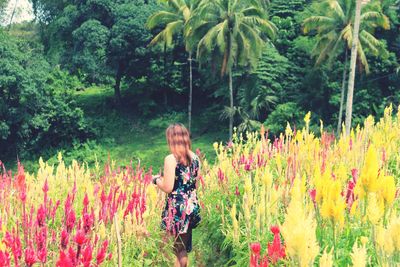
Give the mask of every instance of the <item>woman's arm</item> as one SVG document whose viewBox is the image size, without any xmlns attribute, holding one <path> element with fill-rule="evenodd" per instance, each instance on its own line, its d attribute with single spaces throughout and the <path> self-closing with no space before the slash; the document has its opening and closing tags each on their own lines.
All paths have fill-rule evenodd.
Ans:
<svg viewBox="0 0 400 267">
<path fill-rule="evenodd" d="M 156 180 L 156 184 L 163 192 L 167 193 L 171 193 L 173 189 L 175 180 L 175 175 L 176 161 L 173 155 L 170 155 L 165 158 L 164 163 L 164 176 L 161 178 Z"/>
</svg>

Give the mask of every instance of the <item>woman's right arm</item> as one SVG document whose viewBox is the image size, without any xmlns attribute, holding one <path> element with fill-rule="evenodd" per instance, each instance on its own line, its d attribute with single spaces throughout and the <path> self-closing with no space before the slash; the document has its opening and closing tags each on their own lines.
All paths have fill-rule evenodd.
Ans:
<svg viewBox="0 0 400 267">
<path fill-rule="evenodd" d="M 165 158 L 164 163 L 164 176 L 160 179 L 156 179 L 156 184 L 160 189 L 166 193 L 171 193 L 173 189 L 175 179 L 175 175 L 176 161 L 174 157 L 170 155 Z"/>
</svg>

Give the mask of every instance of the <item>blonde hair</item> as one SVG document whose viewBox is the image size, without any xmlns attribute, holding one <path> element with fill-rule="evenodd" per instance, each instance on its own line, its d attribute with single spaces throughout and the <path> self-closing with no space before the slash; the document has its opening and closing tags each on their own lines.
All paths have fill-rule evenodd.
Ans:
<svg viewBox="0 0 400 267">
<path fill-rule="evenodd" d="M 191 147 L 191 143 L 190 136 L 189 132 L 184 125 L 176 123 L 170 125 L 166 130 L 166 137 L 171 153 L 174 155 L 178 162 L 186 166 L 188 166 L 191 162 L 191 153 L 190 155 Z"/>
</svg>

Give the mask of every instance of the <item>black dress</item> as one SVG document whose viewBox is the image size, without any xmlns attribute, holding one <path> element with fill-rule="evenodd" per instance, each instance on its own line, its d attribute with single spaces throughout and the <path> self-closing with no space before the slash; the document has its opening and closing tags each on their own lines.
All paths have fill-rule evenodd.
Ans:
<svg viewBox="0 0 400 267">
<path fill-rule="evenodd" d="M 196 187 L 196 181 L 197 183 L 200 162 L 198 156 L 194 155 L 189 166 L 185 166 L 178 162 L 175 171 L 175 177 L 174 186 L 172 192 L 167 195 L 166 200 L 165 207 L 162 214 L 162 227 L 177 236 L 182 234 L 191 233 L 191 229 L 195 228 L 201 220 L 200 215 L 200 208 L 197 196 Z M 191 249 L 191 244 L 187 244 L 186 249 L 189 253 Z"/>
</svg>

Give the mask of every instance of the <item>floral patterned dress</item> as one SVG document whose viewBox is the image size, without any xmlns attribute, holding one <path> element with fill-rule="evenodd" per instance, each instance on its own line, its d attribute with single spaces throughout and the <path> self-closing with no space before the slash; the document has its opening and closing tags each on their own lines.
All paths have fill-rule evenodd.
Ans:
<svg viewBox="0 0 400 267">
<path fill-rule="evenodd" d="M 167 195 L 165 207 L 162 214 L 162 228 L 175 234 L 183 234 L 187 232 L 189 228 L 195 228 L 201 220 L 200 215 L 200 208 L 196 192 L 196 184 L 199 168 L 199 158 L 195 155 L 193 155 L 191 164 L 188 167 L 178 162 L 175 171 L 175 180 L 172 192 Z"/>
</svg>

